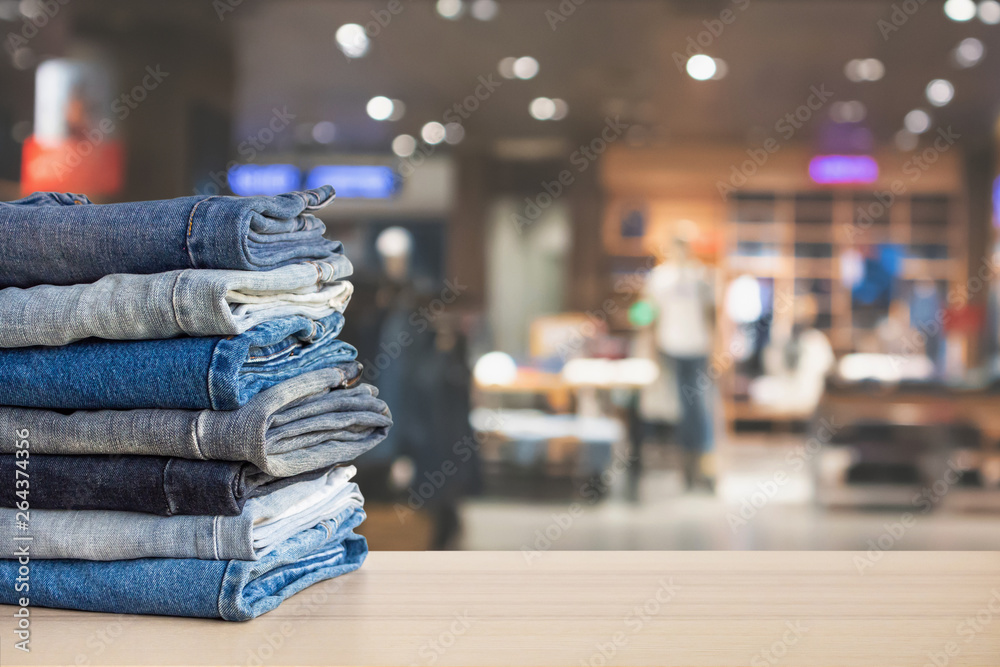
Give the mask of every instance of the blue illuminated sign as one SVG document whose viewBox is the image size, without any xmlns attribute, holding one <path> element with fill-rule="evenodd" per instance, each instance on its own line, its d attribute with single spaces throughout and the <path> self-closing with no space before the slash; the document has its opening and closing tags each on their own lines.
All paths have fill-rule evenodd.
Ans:
<svg viewBox="0 0 1000 667">
<path fill-rule="evenodd" d="M 393 169 L 387 166 L 365 165 L 322 165 L 311 169 L 306 180 L 306 186 L 309 190 L 329 183 L 334 187 L 338 198 L 389 199 L 398 191 L 399 182 Z"/>
<path fill-rule="evenodd" d="M 879 171 L 876 161 L 871 156 L 855 155 L 822 155 L 812 158 L 809 164 L 809 174 L 813 181 L 819 184 L 848 184 L 871 183 L 877 180 Z"/>
<path fill-rule="evenodd" d="M 268 165 L 238 165 L 229 170 L 228 175 L 230 189 L 236 194 L 242 196 L 265 195 L 276 195 L 299 190 L 301 183 L 301 173 L 295 166 L 287 164 L 272 164 Z"/>
</svg>

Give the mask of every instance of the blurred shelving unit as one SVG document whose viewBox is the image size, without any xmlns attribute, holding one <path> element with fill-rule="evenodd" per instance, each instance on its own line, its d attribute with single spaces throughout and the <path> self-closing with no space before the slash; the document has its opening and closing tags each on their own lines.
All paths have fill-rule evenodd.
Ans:
<svg viewBox="0 0 1000 667">
<path fill-rule="evenodd" d="M 718 268 L 717 298 L 719 335 L 712 362 L 721 372 L 719 383 L 729 429 L 754 426 L 770 429 L 802 429 L 812 414 L 765 407 L 750 402 L 729 348 L 737 329 L 723 311 L 725 288 L 737 276 L 752 275 L 769 290 L 772 310 L 767 334 L 787 335 L 792 330 L 798 301 L 808 294 L 816 304 L 816 328 L 826 333 L 837 356 L 872 348 L 875 323 L 885 314 L 895 322 L 909 326 L 909 295 L 917 281 L 933 281 L 944 295 L 961 288 L 975 271 L 969 246 L 967 200 L 962 157 L 958 148 L 931 149 L 933 156 L 924 155 L 925 145 L 908 154 L 885 148 L 870 153 L 879 170 L 872 182 L 826 185 L 813 182 L 808 167 L 816 152 L 802 145 L 780 145 L 761 165 L 749 159 L 748 145 L 686 146 L 664 148 L 613 147 L 602 164 L 602 180 L 610 196 L 604 223 L 604 245 L 616 268 L 615 281 L 648 268 L 647 258 L 662 255 L 678 225 L 696 224 L 700 240 L 694 248 L 703 261 Z M 845 268 L 847 255 L 861 256 L 887 247 L 898 254 L 900 267 L 889 300 L 868 306 L 854 299 Z M 964 352 L 967 362 L 976 358 L 974 342 L 968 341 Z"/>
</svg>

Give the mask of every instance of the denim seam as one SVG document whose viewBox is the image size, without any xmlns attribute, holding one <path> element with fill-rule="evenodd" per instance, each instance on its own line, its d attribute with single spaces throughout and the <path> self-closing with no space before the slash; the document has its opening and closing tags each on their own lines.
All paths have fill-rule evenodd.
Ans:
<svg viewBox="0 0 1000 667">
<path fill-rule="evenodd" d="M 186 334 L 189 334 L 180 319 L 178 315 L 177 294 L 181 278 L 183 271 L 177 273 L 171 292 L 172 313 L 174 320 L 178 327 L 178 329 Z"/>
<path fill-rule="evenodd" d="M 167 482 L 168 470 L 173 462 L 173 458 L 169 458 L 163 468 L 162 484 L 164 496 L 167 504 L 167 508 L 169 513 L 168 516 L 176 515 L 177 508 L 169 491 Z"/>
<path fill-rule="evenodd" d="M 212 533 L 213 555 L 213 559 L 220 560 L 219 553 L 219 523 L 222 517 L 218 516 L 214 516 L 212 524 Z"/>
<path fill-rule="evenodd" d="M 199 268 L 196 263 L 192 253 L 189 240 L 193 230 L 193 220 L 199 206 L 210 199 L 216 198 L 213 195 L 212 197 L 208 197 L 198 202 L 193 206 L 189 217 L 188 226 L 186 234 L 186 238 L 189 241 L 185 243 L 187 253 L 191 262 L 192 268 Z"/>
<path fill-rule="evenodd" d="M 201 460 L 208 460 L 202 448 L 198 435 L 198 426 L 201 419 L 209 413 L 201 411 L 191 423 L 191 430 L 192 440 L 198 454 L 201 458 Z"/>
<path fill-rule="evenodd" d="M 218 352 L 218 347 L 224 339 L 220 339 L 213 347 L 211 357 L 209 364 L 208 372 L 206 375 L 208 397 L 211 409 L 216 410 L 218 409 L 215 397 L 213 393 L 213 379 L 215 367 L 215 359 Z"/>
<path fill-rule="evenodd" d="M 223 613 L 223 599 L 226 583 L 229 577 L 229 570 L 239 561 L 231 560 L 227 562 L 220 580 L 219 589 L 216 598 L 216 608 L 220 618 L 224 620 L 230 620 Z"/>
</svg>

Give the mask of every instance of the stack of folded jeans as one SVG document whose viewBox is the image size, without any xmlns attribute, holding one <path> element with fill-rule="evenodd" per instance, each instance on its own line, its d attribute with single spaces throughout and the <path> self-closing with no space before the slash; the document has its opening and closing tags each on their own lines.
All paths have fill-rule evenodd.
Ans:
<svg viewBox="0 0 1000 667">
<path fill-rule="evenodd" d="M 363 383 L 355 349 L 337 338 L 353 288 L 345 279 L 353 270 L 339 243 L 323 239 L 324 225 L 311 213 L 333 200 L 333 189 L 322 188 L 271 197 L 192 197 L 155 202 L 95 206 L 81 195 L 42 193 L 0 206 L 0 346 L 0 603 L 127 613 L 161 614 L 246 620 L 268 611 L 305 586 L 357 569 L 367 553 L 366 542 L 352 531 L 364 519 L 363 500 L 347 463 L 381 442 L 391 425 L 390 413 L 374 387 Z"/>
</svg>

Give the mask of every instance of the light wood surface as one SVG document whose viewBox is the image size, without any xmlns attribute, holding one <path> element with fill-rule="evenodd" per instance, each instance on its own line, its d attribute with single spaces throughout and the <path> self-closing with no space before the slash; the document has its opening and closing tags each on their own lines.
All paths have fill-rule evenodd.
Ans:
<svg viewBox="0 0 1000 667">
<path fill-rule="evenodd" d="M 856 552 L 558 552 L 524 552 L 374 552 L 359 572 L 305 590 L 271 613 L 247 623 L 100 614 L 33 609 L 33 652 L 25 654 L 13 651 L 11 607 L 0 607 L 0 644 L 4 664 L 375 665 L 838 665 L 976 667 L 1000 665 L 1000 554 L 987 552 L 882 552 L 880 559 Z"/>
</svg>

